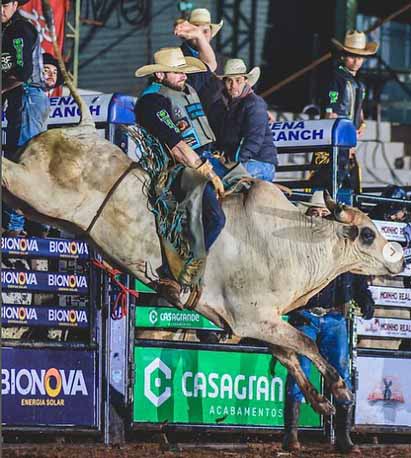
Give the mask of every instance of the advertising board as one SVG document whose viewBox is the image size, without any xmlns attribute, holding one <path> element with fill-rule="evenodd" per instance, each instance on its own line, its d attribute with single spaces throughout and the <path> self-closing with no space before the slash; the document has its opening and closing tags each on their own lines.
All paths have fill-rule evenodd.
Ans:
<svg viewBox="0 0 411 458">
<path fill-rule="evenodd" d="M 73 426 L 94 427 L 98 426 L 98 414 L 96 364 L 96 355 L 94 351 L 82 350 L 33 349 L 2 347 L 1 387 L 2 401 L 2 422 L 7 426 Z"/>
<path fill-rule="evenodd" d="M 368 356 L 359 356 L 356 361 L 356 365 L 358 373 L 358 388 L 356 395 L 355 424 L 360 425 L 403 426 L 411 427 L 411 380 L 410 376 L 411 370 L 411 359 Z"/>
<path fill-rule="evenodd" d="M 277 362 L 274 368 L 272 355 L 240 351 L 204 350 L 176 348 L 135 347 L 134 352 L 135 371 L 133 421 L 139 423 L 178 423 L 208 425 L 282 427 L 284 422 L 284 405 L 287 370 Z M 300 425 L 306 427 L 321 427 L 321 417 L 307 404 L 303 403 L 301 407 L 301 416 Z M 319 390 L 321 383 L 319 373 L 313 369 L 310 379 Z"/>
</svg>

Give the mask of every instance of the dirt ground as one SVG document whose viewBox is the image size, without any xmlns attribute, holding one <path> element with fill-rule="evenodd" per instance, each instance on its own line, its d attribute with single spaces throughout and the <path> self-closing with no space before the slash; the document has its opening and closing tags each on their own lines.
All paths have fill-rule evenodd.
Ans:
<svg viewBox="0 0 411 458">
<path fill-rule="evenodd" d="M 293 454 L 282 451 L 279 443 L 271 444 L 267 443 L 261 444 L 250 443 L 216 444 L 201 445 L 192 443 L 187 444 L 179 443 L 162 445 L 150 443 L 133 443 L 120 447 L 107 447 L 101 444 L 71 445 L 42 444 L 38 445 L 26 444 L 22 445 L 12 444 L 3 444 L 3 458 L 161 458 L 263 458 L 290 457 L 315 458 L 320 457 L 335 458 L 344 456 L 334 451 L 331 445 L 326 444 L 314 443 L 304 446 L 301 452 L 297 454 Z M 355 457 L 380 458 L 411 458 L 411 445 L 406 443 L 401 445 L 360 445 L 360 454 L 355 454 Z"/>
</svg>

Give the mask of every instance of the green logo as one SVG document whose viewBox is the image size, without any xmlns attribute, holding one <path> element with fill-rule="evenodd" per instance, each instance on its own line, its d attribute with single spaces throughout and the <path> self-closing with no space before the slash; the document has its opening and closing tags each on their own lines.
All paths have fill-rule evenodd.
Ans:
<svg viewBox="0 0 411 458">
<path fill-rule="evenodd" d="M 338 100 L 339 93 L 336 91 L 330 91 L 329 93 L 330 103 L 336 103 Z"/>
<path fill-rule="evenodd" d="M 16 61 L 17 65 L 22 67 L 24 63 L 23 62 L 23 49 L 24 43 L 22 38 L 15 38 L 17 39 L 13 39 L 13 45 L 16 51 Z"/>
<path fill-rule="evenodd" d="M 284 422 L 283 418 L 286 380 L 287 373 L 284 367 L 279 364 L 273 365 L 272 357 L 267 354 L 248 353 L 243 351 L 217 351 L 174 348 L 135 347 L 134 356 L 135 364 L 133 422 L 206 424 L 247 425 L 282 427 Z M 321 418 L 304 402 L 301 406 L 301 426 L 321 427 Z M 310 379 L 319 390 L 321 385 L 319 373 L 313 369 Z"/>
<path fill-rule="evenodd" d="M 156 113 L 157 117 L 159 118 L 161 122 L 165 123 L 167 126 L 168 127 L 173 130 L 177 133 L 180 133 L 180 131 L 174 123 L 170 117 L 169 113 L 164 109 Z"/>
</svg>

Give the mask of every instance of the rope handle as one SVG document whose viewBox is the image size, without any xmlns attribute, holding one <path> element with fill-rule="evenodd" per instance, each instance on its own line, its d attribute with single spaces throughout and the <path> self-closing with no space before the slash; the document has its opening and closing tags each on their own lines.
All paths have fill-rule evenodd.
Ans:
<svg viewBox="0 0 411 458">
<path fill-rule="evenodd" d="M 120 290 L 116 298 L 114 303 L 111 308 L 110 313 L 111 318 L 115 320 L 121 319 L 127 315 L 127 293 L 138 299 L 140 293 L 127 287 L 115 277 L 123 273 L 121 271 L 112 267 L 103 261 L 100 261 L 96 259 L 92 259 L 91 262 L 94 266 L 102 270 L 107 274 L 108 274 L 111 280 Z"/>
</svg>

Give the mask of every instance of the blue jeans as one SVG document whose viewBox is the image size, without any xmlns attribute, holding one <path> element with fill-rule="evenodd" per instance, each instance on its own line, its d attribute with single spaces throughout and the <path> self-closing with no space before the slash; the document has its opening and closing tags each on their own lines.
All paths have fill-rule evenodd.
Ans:
<svg viewBox="0 0 411 458">
<path fill-rule="evenodd" d="M 275 174 L 275 165 L 267 162 L 263 162 L 251 159 L 251 160 L 242 163 L 242 164 L 253 178 L 255 178 L 271 182 L 274 180 Z"/>
<path fill-rule="evenodd" d="M 211 183 L 208 183 L 205 188 L 203 195 L 202 206 L 202 213 L 204 232 L 205 247 L 207 252 L 218 237 L 225 225 L 226 220 L 225 215 L 216 194 L 214 187 Z M 201 154 L 201 158 L 207 160 L 211 163 L 216 174 L 221 178 L 227 173 L 227 170 L 221 162 L 216 158 L 212 157 L 211 153 L 207 151 Z"/>
<path fill-rule="evenodd" d="M 13 159 L 18 147 L 23 145 L 35 136 L 47 130 L 47 121 L 50 107 L 49 100 L 46 93 L 40 88 L 24 84 L 18 87 L 6 94 L 6 98 L 8 102 L 6 112 L 7 124 L 6 135 L 5 156 L 10 159 Z M 24 228 L 25 220 L 24 216 L 17 213 L 9 207 L 3 206 L 3 226 L 7 230 L 21 232 Z"/>
<path fill-rule="evenodd" d="M 352 389 L 351 380 L 349 370 L 349 346 L 347 326 L 347 321 L 341 313 L 335 312 L 331 312 L 321 317 L 315 315 L 306 310 L 294 312 L 290 318 L 290 324 L 317 343 L 321 355 L 335 368 L 350 390 Z M 293 376 L 287 375 L 286 389 L 287 397 L 295 401 L 302 402 L 303 395 Z M 311 360 L 299 354 L 298 358 L 303 372 L 308 378 L 311 368 Z M 349 405 L 353 401 L 340 401 L 336 400 L 336 404 L 342 404 Z"/>
</svg>

